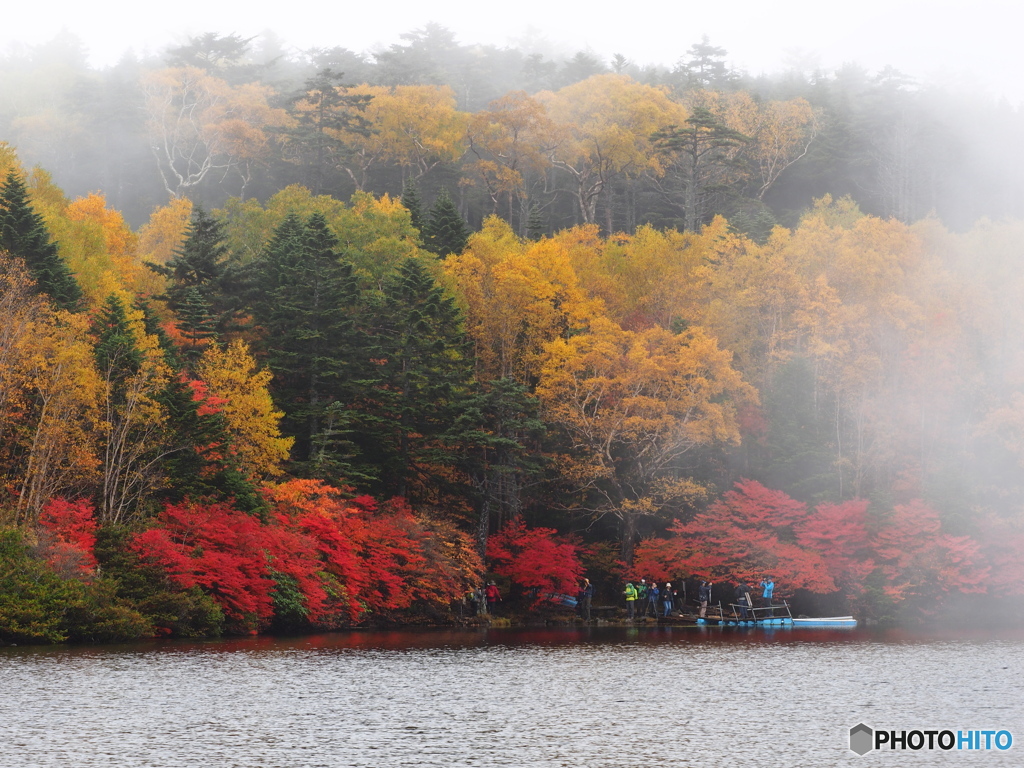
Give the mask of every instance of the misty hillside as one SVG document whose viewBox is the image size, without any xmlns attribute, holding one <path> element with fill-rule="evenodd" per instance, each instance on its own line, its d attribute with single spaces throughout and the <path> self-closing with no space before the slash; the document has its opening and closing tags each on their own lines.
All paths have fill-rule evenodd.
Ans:
<svg viewBox="0 0 1024 768">
<path fill-rule="evenodd" d="M 114 68 L 90 70 L 80 42 L 68 34 L 0 60 L 0 137 L 15 146 L 25 165 L 40 165 L 72 198 L 98 190 L 136 226 L 172 196 L 182 194 L 211 208 L 234 196 L 264 198 L 295 182 L 346 201 L 357 190 L 396 196 L 412 181 L 428 206 L 445 187 L 473 229 L 491 212 L 508 218 L 520 234 L 547 232 L 593 220 L 605 231 L 631 231 L 639 224 L 692 229 L 723 213 L 741 230 L 762 238 L 776 222 L 790 227 L 816 197 L 851 195 L 865 212 L 909 222 L 934 214 L 953 229 L 964 229 L 983 216 L 996 219 L 1024 214 L 1018 112 L 963 91 L 920 86 L 897 71 L 868 72 L 851 63 L 837 71 L 789 71 L 755 79 L 725 66 L 729 53 L 705 39 L 680 48 L 679 60 L 642 68 L 615 54 L 607 59 L 582 51 L 562 58 L 457 41 L 448 29 L 432 24 L 371 55 L 338 48 L 295 53 L 283 41 L 208 33 L 144 62 L 127 56 Z"/>
</svg>

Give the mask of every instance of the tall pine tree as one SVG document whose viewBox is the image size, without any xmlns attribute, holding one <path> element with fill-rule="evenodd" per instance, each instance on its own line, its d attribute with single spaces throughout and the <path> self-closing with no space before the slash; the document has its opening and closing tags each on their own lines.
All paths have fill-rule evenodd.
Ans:
<svg viewBox="0 0 1024 768">
<path fill-rule="evenodd" d="M 545 428 L 538 415 L 539 405 L 537 399 L 529 395 L 525 386 L 509 378 L 502 378 L 474 388 L 473 394 L 464 400 L 454 417 L 443 440 L 455 448 L 459 458 L 460 467 L 469 479 L 472 490 L 472 499 L 478 511 L 476 536 L 480 553 L 485 554 L 490 531 L 499 529 L 507 522 L 522 514 L 524 490 L 536 481 L 542 469 L 539 444 Z"/>
<path fill-rule="evenodd" d="M 412 225 L 422 233 L 425 223 L 422 202 L 416 184 L 411 181 L 407 181 L 404 186 L 401 197 L 401 201 L 404 207 L 409 211 Z"/>
<path fill-rule="evenodd" d="M 252 512 L 259 511 L 262 506 L 257 491 L 241 470 L 231 448 L 225 415 L 209 395 L 203 382 L 191 379 L 184 371 L 170 377 L 157 399 L 166 415 L 162 436 L 168 448 L 161 464 L 167 480 L 162 496 L 176 502 L 189 498 L 203 498 L 233 501 L 239 508 Z"/>
<path fill-rule="evenodd" d="M 427 249 L 443 258 L 451 254 L 461 254 L 467 244 L 471 232 L 448 193 L 444 188 L 430 211 L 428 220 L 423 231 L 423 240 Z"/>
<path fill-rule="evenodd" d="M 12 169 L 8 173 L 3 186 L 0 190 L 0 249 L 23 259 L 40 293 L 48 295 L 58 307 L 74 311 L 80 307 L 83 297 L 81 289 L 67 265 L 60 255 L 56 244 L 51 240 L 42 217 L 36 213 L 29 201 L 26 187 L 20 176 Z"/>
<path fill-rule="evenodd" d="M 207 346 L 217 339 L 216 321 L 207 302 L 197 287 L 191 286 L 185 290 L 176 309 L 180 334 L 184 343 L 181 353 L 187 367 L 191 370 Z"/>
<path fill-rule="evenodd" d="M 404 496 L 445 483 L 442 469 L 458 462 L 449 432 L 469 393 L 472 376 L 471 351 L 462 327 L 462 318 L 453 300 L 445 295 L 420 260 L 408 258 L 385 285 L 374 312 L 370 358 L 377 362 L 363 402 L 365 423 L 361 432 L 365 452 L 381 468 L 382 492 Z"/>
<path fill-rule="evenodd" d="M 370 133 L 369 123 L 362 114 L 371 98 L 367 95 L 349 93 L 343 82 L 344 74 L 325 68 L 306 81 L 303 90 L 293 97 L 290 113 L 294 121 L 293 127 L 287 131 L 289 157 L 302 167 L 305 184 L 316 194 L 336 190 L 341 159 L 351 151 L 339 136 L 345 133 Z"/>
<path fill-rule="evenodd" d="M 164 483 L 163 461 L 170 451 L 164 439 L 163 414 L 156 398 L 165 382 L 147 361 L 124 301 L 116 294 L 109 297 L 94 318 L 92 329 L 95 339 L 94 356 L 104 387 L 100 436 L 102 485 L 99 518 L 104 523 L 123 523 L 130 519 L 149 495 Z"/>
<path fill-rule="evenodd" d="M 252 265 L 251 273 L 253 317 L 263 336 L 262 349 L 274 377 L 272 388 L 277 406 L 285 412 L 282 430 L 296 439 L 293 454 L 298 469 L 309 475 L 337 481 L 339 474 L 350 474 L 338 432 L 347 422 L 342 409 L 351 401 L 353 382 L 359 379 L 365 346 L 356 319 L 360 310 L 359 288 L 351 265 L 339 259 L 336 240 L 322 214 L 314 214 L 304 223 L 292 214 L 278 228 L 264 256 Z M 339 453 L 335 460 L 325 460 L 324 451 Z"/>
<path fill-rule="evenodd" d="M 169 281 L 163 298 L 169 308 L 180 315 L 182 307 L 189 306 L 188 312 L 195 312 L 197 301 L 204 304 L 218 327 L 222 329 L 228 324 L 232 311 L 232 302 L 227 285 L 231 271 L 229 253 L 222 224 L 200 206 L 195 206 L 186 239 L 166 264 L 147 263 L 150 269 L 164 276 Z"/>
</svg>

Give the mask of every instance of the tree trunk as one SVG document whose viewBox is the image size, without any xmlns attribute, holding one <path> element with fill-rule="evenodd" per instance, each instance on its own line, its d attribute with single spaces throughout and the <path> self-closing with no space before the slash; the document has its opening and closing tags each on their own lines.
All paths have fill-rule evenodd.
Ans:
<svg viewBox="0 0 1024 768">
<path fill-rule="evenodd" d="M 622 528 L 621 554 L 623 562 L 629 567 L 632 567 L 634 556 L 635 544 L 637 536 L 636 514 L 631 512 L 621 512 Z"/>
</svg>

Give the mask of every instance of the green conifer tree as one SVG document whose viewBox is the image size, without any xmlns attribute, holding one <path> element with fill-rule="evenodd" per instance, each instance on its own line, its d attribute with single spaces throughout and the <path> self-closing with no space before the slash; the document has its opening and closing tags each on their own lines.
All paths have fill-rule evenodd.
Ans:
<svg viewBox="0 0 1024 768">
<path fill-rule="evenodd" d="M 285 411 L 282 430 L 296 439 L 293 454 L 297 469 L 306 474 L 336 481 L 342 475 L 358 474 L 344 458 L 348 453 L 345 441 L 339 438 L 339 430 L 346 431 L 348 422 L 335 403 L 347 404 L 352 401 L 354 382 L 360 379 L 365 343 L 356 321 L 361 309 L 359 289 L 351 264 L 340 260 L 337 251 L 338 241 L 319 212 L 304 223 L 292 214 L 279 226 L 264 256 L 252 265 L 252 297 L 253 319 L 262 332 L 262 351 L 274 376 L 272 389 L 277 405 Z M 335 454 L 331 460 L 325 460 L 324 451 Z"/>
<path fill-rule="evenodd" d="M 8 173 L 3 186 L 0 190 L 0 249 L 24 260 L 27 268 L 35 281 L 39 292 L 49 296 L 57 307 L 74 311 L 80 307 L 83 297 L 81 289 L 64 260 L 60 255 L 56 244 L 51 240 L 42 217 L 36 213 L 29 201 L 26 187 L 20 176 L 12 169 Z"/>
<path fill-rule="evenodd" d="M 543 215 L 538 205 L 534 201 L 529 210 L 529 214 L 527 224 L 527 237 L 532 240 L 538 240 L 547 232 L 547 225 Z"/>
<path fill-rule="evenodd" d="M 443 441 L 456 448 L 460 466 L 472 484 L 471 499 L 479 512 L 476 535 L 480 553 L 485 553 L 489 532 L 521 514 L 523 506 L 523 490 L 543 469 L 538 446 L 545 427 L 538 415 L 539 403 L 523 385 L 509 378 L 502 378 L 473 388 L 471 394 L 463 401 Z"/>
<path fill-rule="evenodd" d="M 163 438 L 167 447 L 161 465 L 166 478 L 166 485 L 160 496 L 177 502 L 190 498 L 203 498 L 233 501 L 239 508 L 252 512 L 261 510 L 263 506 L 255 489 L 237 465 L 230 447 L 230 439 L 224 414 L 218 410 L 213 410 L 201 399 L 197 399 L 196 382 L 190 379 L 186 373 L 180 371 L 170 379 L 158 398 L 166 415 Z"/>
<path fill-rule="evenodd" d="M 424 243 L 427 249 L 443 258 L 451 254 L 460 254 L 466 247 L 471 232 L 445 188 L 441 193 L 430 210 L 423 234 Z"/>
<path fill-rule="evenodd" d="M 301 166 L 304 184 L 316 194 L 336 190 L 340 182 L 340 161 L 352 151 L 339 136 L 348 133 L 369 134 L 370 124 L 362 114 L 371 99 L 369 95 L 348 93 L 343 74 L 324 67 L 306 82 L 302 90 L 293 97 L 290 112 L 295 124 L 286 132 L 292 160 Z"/>
<path fill-rule="evenodd" d="M 163 327 L 159 318 L 148 301 L 137 297 L 134 307 L 142 313 L 142 321 L 145 332 L 157 339 L 159 347 L 164 356 L 165 360 L 170 367 L 176 370 L 181 368 L 182 362 L 179 355 L 179 351 Z"/>
<path fill-rule="evenodd" d="M 143 360 L 143 354 L 138 345 L 130 327 L 126 308 L 118 296 L 112 294 L 104 303 L 92 326 L 97 341 L 94 348 L 94 355 L 99 369 L 111 387 L 116 388 L 123 386 L 123 382 L 140 371 Z"/>
<path fill-rule="evenodd" d="M 142 375 L 145 358 L 131 326 L 126 306 L 117 295 L 110 295 L 93 320 L 92 331 L 95 338 L 94 354 L 98 370 L 106 385 L 102 406 L 103 414 L 100 439 L 101 473 L 101 500 L 99 512 L 100 520 L 107 523 L 124 523 L 137 511 L 141 503 L 163 482 L 162 459 L 167 453 L 159 420 L 141 417 L 140 404 L 150 392 Z"/>
<path fill-rule="evenodd" d="M 685 120 L 685 127 L 681 128 L 675 126 L 655 133 L 654 138 L 659 151 L 676 158 L 683 190 L 684 228 L 688 231 L 698 231 L 712 212 L 711 200 L 729 191 L 717 180 L 722 170 L 737 166 L 734 150 L 750 141 L 748 137 L 724 124 L 706 108 L 696 107 L 690 117 Z"/>
<path fill-rule="evenodd" d="M 216 321 L 207 302 L 197 287 L 189 286 L 184 292 L 177 308 L 178 326 L 185 343 L 181 353 L 190 371 L 207 345 L 217 339 Z"/>
<path fill-rule="evenodd" d="M 412 495 L 414 479 L 420 479 L 419 488 L 445 483 L 439 468 L 453 465 L 459 460 L 447 435 L 468 394 L 472 376 L 472 354 L 463 330 L 461 316 L 453 300 L 445 295 L 419 259 L 407 259 L 385 285 L 374 312 L 370 358 L 379 361 L 363 399 L 363 425 L 360 435 L 365 455 L 380 467 L 383 493 Z"/>
<path fill-rule="evenodd" d="M 416 184 L 411 181 L 407 181 L 404 186 L 401 197 L 401 201 L 404 207 L 409 211 L 412 225 L 422 233 L 425 224 L 422 203 Z"/>
<path fill-rule="evenodd" d="M 230 260 L 222 223 L 197 205 L 193 210 L 189 231 L 186 239 L 166 264 L 146 263 L 149 268 L 168 279 L 167 291 L 160 298 L 165 300 L 169 308 L 176 312 L 188 301 L 194 302 L 194 298 L 186 299 L 191 291 L 197 291 L 215 320 L 217 326 L 222 327 L 227 323 L 231 313 L 231 301 L 227 288 Z"/>
</svg>

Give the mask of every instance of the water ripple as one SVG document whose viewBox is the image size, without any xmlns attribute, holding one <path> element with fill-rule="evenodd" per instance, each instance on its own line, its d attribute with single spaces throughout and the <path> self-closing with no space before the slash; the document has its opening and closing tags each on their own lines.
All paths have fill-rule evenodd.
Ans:
<svg viewBox="0 0 1024 768">
<path fill-rule="evenodd" d="M 1024 637 L 950 639 L 856 633 L 611 630 L 337 634 L 295 639 L 258 638 L 210 643 L 173 643 L 81 649 L 0 649 L 0 766 L 103 768 L 276 768 L 442 766 L 617 768 L 712 766 L 829 766 L 853 757 L 846 743 L 848 727 L 862 720 L 886 729 L 1007 727 L 1023 739 L 1024 701 L 1015 675 L 1024 667 Z M 985 766 L 1020 765 L 1018 749 L 984 754 Z M 916 763 L 950 765 L 963 754 L 914 753 Z"/>
</svg>

